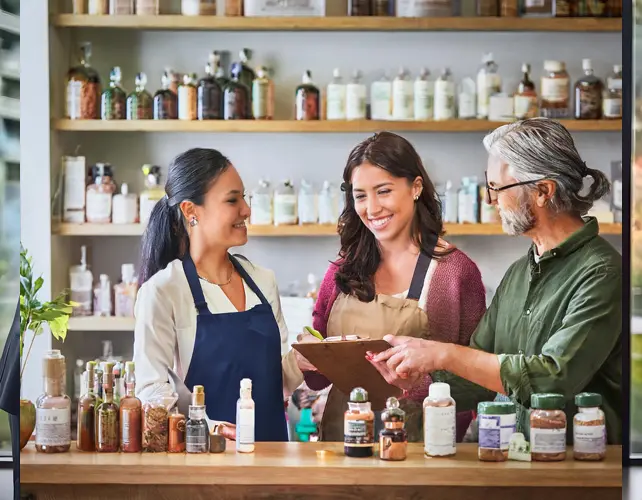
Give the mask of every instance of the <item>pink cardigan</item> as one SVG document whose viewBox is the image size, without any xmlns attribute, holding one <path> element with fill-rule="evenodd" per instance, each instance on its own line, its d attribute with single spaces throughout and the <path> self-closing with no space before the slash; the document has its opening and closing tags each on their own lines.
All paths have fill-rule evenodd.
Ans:
<svg viewBox="0 0 642 500">
<path fill-rule="evenodd" d="M 485 302 L 485 292 L 479 269 L 473 261 L 461 251 L 457 249 L 450 254 L 438 259 L 436 268 L 430 281 L 425 309 L 427 313 L 431 340 L 465 345 L 469 345 L 470 338 L 486 309 Z M 339 266 L 331 263 L 321 284 L 313 313 L 313 327 L 325 336 L 330 312 L 339 292 L 335 282 L 335 275 Z M 331 383 L 321 374 L 314 372 L 305 372 L 305 382 L 311 390 L 321 390 Z M 422 401 L 427 396 L 429 384 L 433 381 L 428 375 L 422 383 L 412 390 L 409 397 L 416 401 Z M 473 415 L 467 411 L 464 420 L 458 417 L 458 442 L 462 438 Z"/>
</svg>

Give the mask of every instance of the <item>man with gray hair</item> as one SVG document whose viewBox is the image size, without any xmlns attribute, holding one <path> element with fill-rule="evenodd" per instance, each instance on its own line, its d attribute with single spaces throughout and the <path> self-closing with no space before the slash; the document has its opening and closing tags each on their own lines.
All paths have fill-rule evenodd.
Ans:
<svg viewBox="0 0 642 500">
<path fill-rule="evenodd" d="M 489 154 L 486 175 L 486 200 L 497 207 L 505 233 L 530 237 L 532 244 L 527 254 L 511 265 L 500 284 L 490 306 L 471 338 L 469 347 L 411 338 L 386 336 L 393 348 L 372 357 L 371 361 L 389 383 L 430 373 L 434 382 L 449 382 L 458 410 L 474 409 L 479 401 L 509 399 L 517 404 L 517 430 L 529 436 L 529 409 L 532 395 L 538 393 L 557 393 L 563 396 L 568 423 L 576 411 L 573 397 L 582 391 L 601 394 L 608 442 L 615 445 L 621 443 L 621 380 L 622 282 L 621 256 L 598 232 L 597 219 L 585 216 L 594 202 L 609 192 L 609 182 L 602 172 L 587 167 L 577 151 L 570 133 L 558 122 L 549 119 L 535 118 L 505 125 L 485 137 L 484 145 Z M 585 194 L 584 181 L 588 176 L 593 182 Z M 572 442 L 572 426 L 567 426 L 567 442 Z"/>
</svg>

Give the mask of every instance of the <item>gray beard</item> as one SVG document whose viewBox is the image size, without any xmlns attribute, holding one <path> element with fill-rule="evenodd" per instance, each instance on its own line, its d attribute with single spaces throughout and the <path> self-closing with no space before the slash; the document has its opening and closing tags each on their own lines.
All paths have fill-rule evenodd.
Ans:
<svg viewBox="0 0 642 500">
<path fill-rule="evenodd" d="M 505 233 L 509 235 L 518 236 L 534 228 L 535 224 L 535 217 L 531 208 L 531 204 L 527 197 L 523 197 L 526 199 L 519 200 L 518 205 L 519 208 L 515 210 L 500 210 L 499 213 L 502 223 L 502 227 Z"/>
</svg>

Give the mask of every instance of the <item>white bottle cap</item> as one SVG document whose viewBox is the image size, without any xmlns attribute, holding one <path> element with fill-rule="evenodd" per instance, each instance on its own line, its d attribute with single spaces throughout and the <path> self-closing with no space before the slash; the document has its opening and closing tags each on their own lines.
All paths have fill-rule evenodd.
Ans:
<svg viewBox="0 0 642 500">
<path fill-rule="evenodd" d="M 622 70 L 622 65 L 621 65 L 617 64 L 619 65 L 614 65 L 613 68 L 615 73 L 620 73 Z"/>
<path fill-rule="evenodd" d="M 122 195 L 126 195 L 129 193 L 128 184 L 123 182 L 121 185 L 121 193 Z"/>
<path fill-rule="evenodd" d="M 582 62 L 582 66 L 583 70 L 589 70 L 593 69 L 592 67 L 592 63 L 591 59 L 583 59 Z"/>
<path fill-rule="evenodd" d="M 100 274 L 100 281 L 101 285 L 107 284 L 109 280 L 109 276 L 106 274 Z"/>
<path fill-rule="evenodd" d="M 252 388 L 252 383 L 251 379 L 247 378 L 245 378 L 241 380 L 240 386 L 241 390 L 251 390 Z"/>
<path fill-rule="evenodd" d="M 441 383 L 435 382 L 437 383 L 432 383 L 429 387 L 429 397 L 435 399 L 443 399 L 450 398 L 450 388 L 449 384 L 445 383 Z"/>
<path fill-rule="evenodd" d="M 340 78 L 340 70 L 339 68 L 335 68 L 333 71 L 333 77 L 336 78 Z"/>
<path fill-rule="evenodd" d="M 562 71 L 564 68 L 564 63 L 563 63 L 559 61 L 547 60 L 545 61 L 544 62 L 544 69 L 547 71 L 551 72 L 555 72 Z"/>
<path fill-rule="evenodd" d="M 134 269 L 134 264 L 128 263 L 126 264 L 122 264 L 121 269 L 121 273 L 122 281 L 125 283 L 129 283 L 133 282 L 134 278 L 135 268 Z"/>
</svg>

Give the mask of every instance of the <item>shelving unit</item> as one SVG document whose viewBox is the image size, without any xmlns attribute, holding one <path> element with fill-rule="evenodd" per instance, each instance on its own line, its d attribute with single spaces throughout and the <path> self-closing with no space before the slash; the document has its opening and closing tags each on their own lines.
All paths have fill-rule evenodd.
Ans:
<svg viewBox="0 0 642 500">
<path fill-rule="evenodd" d="M 377 132 L 383 130 L 399 132 L 487 132 L 507 123 L 481 120 L 408 121 L 392 121 L 370 120 L 346 121 L 325 120 L 313 121 L 275 120 L 264 121 L 258 120 L 218 120 L 196 121 L 165 120 L 78 120 L 59 119 L 53 122 L 54 130 L 82 132 L 185 132 L 268 133 L 350 133 Z M 576 132 L 621 132 L 622 126 L 621 120 L 560 120 L 569 130 Z"/>
<path fill-rule="evenodd" d="M 134 330 L 134 318 L 124 317 L 107 317 L 90 316 L 86 317 L 70 317 L 68 327 L 69 331 L 97 332 L 106 331 L 113 331 L 126 332 Z"/>
</svg>

